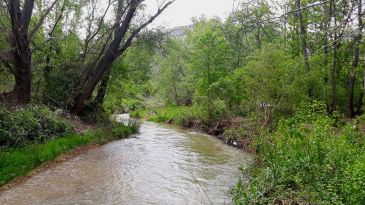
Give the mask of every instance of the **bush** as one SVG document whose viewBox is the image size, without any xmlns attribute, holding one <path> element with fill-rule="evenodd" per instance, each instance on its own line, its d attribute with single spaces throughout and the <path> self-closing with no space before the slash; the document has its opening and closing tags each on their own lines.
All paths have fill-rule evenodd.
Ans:
<svg viewBox="0 0 365 205">
<path fill-rule="evenodd" d="M 51 111 L 47 107 L 43 106 L 28 106 L 30 107 L 20 108 L 12 111 L 8 110 L 4 107 L 0 107 L 0 146 L 2 147 L 6 146 L 9 147 L 18 146 L 22 146 L 31 143 L 40 143 L 50 139 L 64 135 L 70 133 L 72 129 L 68 122 L 67 122 L 55 113 Z"/>
<path fill-rule="evenodd" d="M 363 144 L 364 138 L 358 129 L 355 122 L 351 122 L 340 127 L 334 127 L 336 120 L 325 115 L 325 109 L 322 103 L 315 102 L 309 105 L 303 106 L 295 116 L 287 120 L 281 121 L 275 133 L 265 137 L 259 144 L 259 161 L 261 164 L 259 169 L 254 169 L 253 177 L 247 184 L 242 181 L 238 184 L 235 195 L 235 201 L 239 204 L 250 204 L 251 202 L 246 200 L 248 196 L 254 195 L 256 200 L 262 203 L 278 198 L 285 200 L 295 200 L 299 202 L 311 202 L 319 204 L 361 204 L 364 200 L 365 171 L 364 160 L 365 153 Z M 261 190 L 259 196 L 257 190 Z"/>
<path fill-rule="evenodd" d="M 114 136 L 118 138 L 119 139 L 125 138 L 132 134 L 137 133 L 139 129 L 140 125 L 140 123 L 136 120 L 130 119 L 125 122 L 121 123 L 119 123 L 115 122 L 113 126 L 114 127 L 112 132 Z"/>
</svg>

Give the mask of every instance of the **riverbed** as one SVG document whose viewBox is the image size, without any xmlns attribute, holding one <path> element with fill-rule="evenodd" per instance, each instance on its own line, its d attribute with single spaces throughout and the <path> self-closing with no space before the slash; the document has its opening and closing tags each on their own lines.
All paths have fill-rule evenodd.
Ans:
<svg viewBox="0 0 365 205">
<path fill-rule="evenodd" d="M 75 204 L 129 204 L 133 205 L 154 204 L 231 204 L 230 192 L 237 181 L 239 173 L 238 166 L 248 164 L 250 156 L 242 151 L 226 145 L 214 137 L 184 130 L 170 126 L 147 122 L 143 122 L 139 133 L 128 139 L 116 141 L 88 151 L 72 159 L 62 163 L 29 179 L 25 182 L 5 192 L 0 195 L 0 204 L 19 205 L 35 205 L 42 204 L 46 205 Z"/>
</svg>

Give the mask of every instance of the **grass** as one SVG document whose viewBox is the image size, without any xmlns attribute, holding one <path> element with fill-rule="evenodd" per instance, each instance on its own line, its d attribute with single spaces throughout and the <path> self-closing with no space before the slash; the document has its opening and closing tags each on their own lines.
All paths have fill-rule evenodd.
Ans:
<svg viewBox="0 0 365 205">
<path fill-rule="evenodd" d="M 6 184 L 17 177 L 21 176 L 25 176 L 34 169 L 46 162 L 54 160 L 60 156 L 76 148 L 87 145 L 94 144 L 103 144 L 109 141 L 124 138 L 138 131 L 138 124 L 134 124 L 130 126 L 126 126 L 121 124 L 114 124 L 112 130 L 99 128 L 101 129 L 89 131 L 81 135 L 77 134 L 73 134 L 48 141 L 42 144 L 33 144 L 17 148 L 0 150 L 0 187 Z"/>
<path fill-rule="evenodd" d="M 179 123 L 181 119 L 191 112 L 191 108 L 184 106 L 166 106 L 168 107 L 161 108 L 157 108 L 149 110 L 137 110 L 131 113 L 131 117 L 140 118 L 145 118 L 149 121 L 156 122 L 166 122 L 171 121 L 177 124 Z"/>
<path fill-rule="evenodd" d="M 247 169 L 242 169 L 243 175 L 236 187 L 233 199 L 235 204 L 268 204 L 278 200 L 287 205 L 293 201 L 301 204 L 362 204 L 365 200 L 365 141 L 364 134 L 360 127 L 365 117 L 361 117 L 354 121 L 343 124 L 338 124 L 335 119 L 326 115 L 325 105 L 310 106 L 301 108 L 296 115 L 291 118 L 281 121 L 275 132 L 266 134 L 257 139 L 258 154 L 256 164 Z"/>
</svg>

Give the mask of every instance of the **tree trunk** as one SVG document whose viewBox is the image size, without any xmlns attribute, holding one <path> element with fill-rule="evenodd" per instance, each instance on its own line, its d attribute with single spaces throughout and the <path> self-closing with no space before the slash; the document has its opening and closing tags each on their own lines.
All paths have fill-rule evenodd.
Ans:
<svg viewBox="0 0 365 205">
<path fill-rule="evenodd" d="M 323 48 L 324 56 L 323 60 L 324 66 L 324 76 L 323 81 L 324 79 L 325 88 L 327 88 L 327 86 L 329 83 L 329 76 L 330 70 L 329 59 L 329 55 L 330 53 L 328 45 L 329 45 L 329 29 L 331 22 L 331 5 L 329 6 L 328 7 L 325 3 L 324 6 L 325 15 L 327 15 L 327 21 L 322 24 L 322 27 L 324 32 L 324 36 Z M 329 112 L 331 106 L 329 105 L 331 104 L 329 90 L 325 89 L 323 93 L 325 102 L 326 104 L 327 112 Z"/>
<path fill-rule="evenodd" d="M 21 55 L 18 54 L 20 53 L 14 52 L 14 57 L 16 69 L 15 82 L 14 90 L 13 90 L 16 96 L 19 103 L 29 103 L 31 98 L 31 80 L 32 76 L 31 71 L 31 53 L 29 48 L 28 45 L 24 45 L 20 50 Z"/>
<path fill-rule="evenodd" d="M 94 90 L 96 86 L 103 76 L 104 72 L 108 70 L 116 58 L 112 53 L 112 51 L 109 51 L 102 59 L 97 66 L 95 70 L 89 77 L 86 83 L 81 92 L 76 98 L 75 105 L 73 109 L 74 113 L 82 114 L 87 102 L 91 97 Z"/>
<path fill-rule="evenodd" d="M 361 90 L 358 103 L 357 108 L 357 115 L 361 115 L 363 111 L 362 108 L 364 95 L 365 93 L 365 62 L 364 60 L 363 63 L 362 80 Z M 364 49 L 363 57 L 365 61 L 365 52 L 365 51 Z"/>
<path fill-rule="evenodd" d="M 301 7 L 301 1 L 299 0 L 295 0 L 296 7 L 297 11 L 297 17 L 299 22 L 300 34 L 300 38 L 303 56 L 303 59 L 308 77 L 309 77 L 311 69 L 310 67 L 309 60 L 308 48 L 307 44 L 306 35 L 307 32 L 304 24 Z M 310 79 L 308 78 L 308 84 L 307 82 L 308 90 L 308 95 L 309 97 L 313 97 L 313 89 L 311 84 L 309 81 Z"/>
<path fill-rule="evenodd" d="M 329 113 L 332 114 L 336 110 L 337 102 L 337 82 L 338 64 L 337 53 L 339 46 L 337 42 L 337 34 L 333 34 L 335 35 L 334 40 L 335 42 L 333 46 L 334 52 L 333 50 L 333 55 L 332 72 L 332 76 L 331 74 L 332 80 L 332 99 L 330 108 Z"/>
<path fill-rule="evenodd" d="M 333 114 L 336 109 L 337 103 L 337 78 L 339 70 L 338 67 L 338 55 L 337 55 L 339 47 L 340 46 L 338 41 L 339 39 L 337 32 L 338 31 L 334 31 L 333 36 L 333 53 L 332 72 L 331 76 L 332 84 L 332 96 L 331 105 L 329 110 L 329 114 Z M 330 12 L 332 17 L 334 17 L 336 12 L 336 7 L 334 0 L 331 0 L 330 3 Z M 337 27 L 337 21 L 335 17 L 334 20 L 334 27 Z"/>
<path fill-rule="evenodd" d="M 105 98 L 108 85 L 110 78 L 111 73 L 111 69 L 109 69 L 105 74 L 101 82 L 100 83 L 99 88 L 97 94 L 97 95 L 94 100 L 94 104 L 96 109 L 98 109 L 102 108 Z"/>
<path fill-rule="evenodd" d="M 362 24 L 362 0 L 358 0 L 358 15 L 357 13 L 358 19 L 358 30 L 356 36 L 354 37 L 353 46 L 354 46 L 353 51 L 353 59 L 352 66 L 349 72 L 348 87 L 348 110 L 350 118 L 355 116 L 354 101 L 354 95 L 356 76 L 356 70 L 358 66 L 359 60 L 360 47 L 359 46 L 362 36 L 363 25 Z"/>
<path fill-rule="evenodd" d="M 19 0 L 9 0 L 9 12 L 11 20 L 12 30 L 12 45 L 14 49 L 13 53 L 13 57 L 15 69 L 15 85 L 13 91 L 15 95 L 17 102 L 22 103 L 26 103 L 30 102 L 31 96 L 31 81 L 32 77 L 31 68 L 31 51 L 29 47 L 29 43 L 28 30 L 34 4 L 34 0 L 26 0 L 24 4 L 22 11 L 21 9 Z"/>
</svg>

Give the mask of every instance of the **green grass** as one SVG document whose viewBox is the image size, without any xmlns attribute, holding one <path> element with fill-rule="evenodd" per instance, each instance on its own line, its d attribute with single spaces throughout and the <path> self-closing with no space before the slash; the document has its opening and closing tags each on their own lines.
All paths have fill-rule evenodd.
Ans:
<svg viewBox="0 0 365 205">
<path fill-rule="evenodd" d="M 257 162 L 251 167 L 243 170 L 243 175 L 236 188 L 233 199 L 235 204 L 268 204 L 277 199 L 287 203 L 295 201 L 301 204 L 362 204 L 365 200 L 365 139 L 364 134 L 359 127 L 363 122 L 364 116 L 354 121 L 339 125 L 335 119 L 326 115 L 325 106 L 311 106 L 303 108 L 292 118 L 281 121 L 275 132 L 266 134 L 257 139 Z"/>
<path fill-rule="evenodd" d="M 177 124 L 186 116 L 190 113 L 191 113 L 191 108 L 184 106 L 167 106 L 167 107 L 148 110 L 138 110 L 131 113 L 131 116 L 137 118 L 147 118 L 148 121 L 157 122 L 166 122 L 171 121 Z"/>
<path fill-rule="evenodd" d="M 17 177 L 26 175 L 31 171 L 46 162 L 54 160 L 58 157 L 78 147 L 91 144 L 103 144 L 109 141 L 127 137 L 129 135 L 135 133 L 138 129 L 137 123 L 132 126 L 125 126 L 121 124 L 114 124 L 112 130 L 106 129 L 100 129 L 89 131 L 82 135 L 74 134 L 54 139 L 41 144 L 33 144 L 12 149 L 6 149 L 0 150 L 0 187 Z"/>
</svg>

